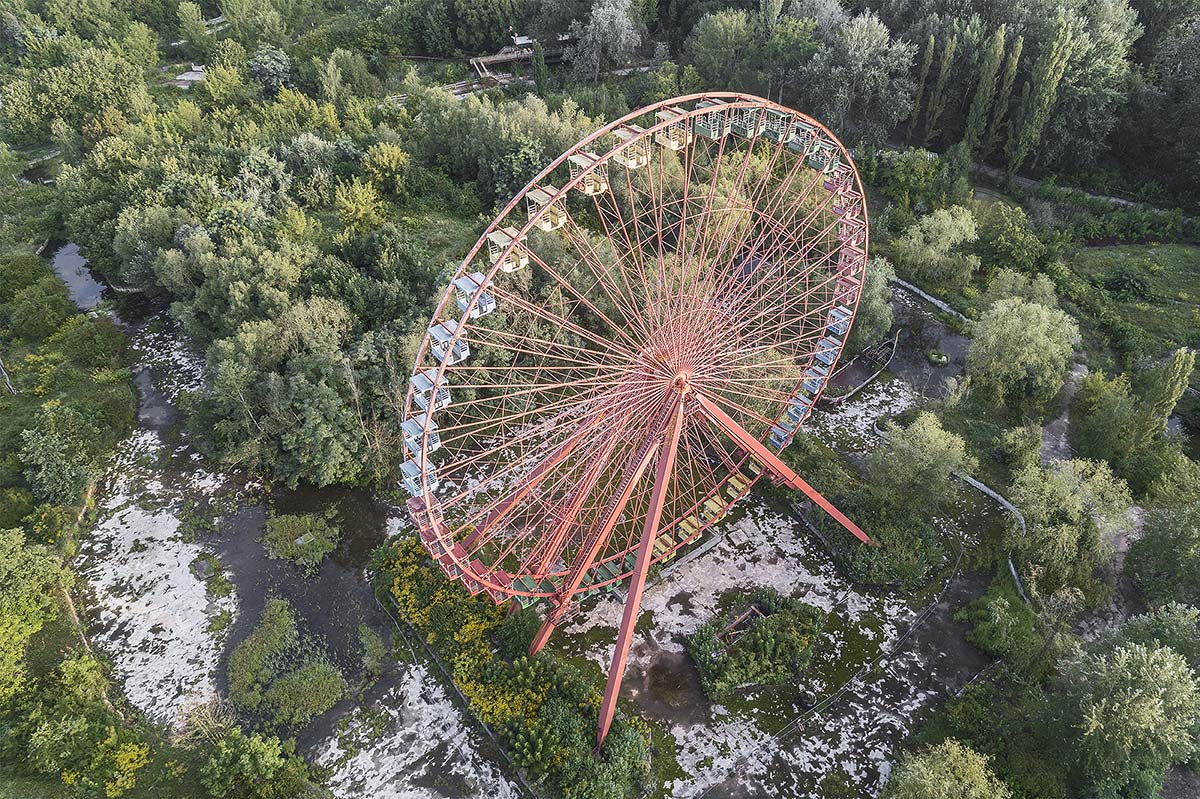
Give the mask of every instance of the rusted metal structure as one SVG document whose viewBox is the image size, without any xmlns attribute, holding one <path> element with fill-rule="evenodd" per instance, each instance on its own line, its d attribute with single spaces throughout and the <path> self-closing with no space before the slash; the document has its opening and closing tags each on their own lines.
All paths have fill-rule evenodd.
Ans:
<svg viewBox="0 0 1200 799">
<path fill-rule="evenodd" d="M 530 648 L 535 653 L 584 598 L 627 584 L 626 600 L 599 719 L 598 742 L 602 742 L 611 723 L 648 569 L 692 544 L 763 476 L 800 490 L 864 542 L 869 538 L 778 457 L 807 418 L 836 366 L 857 307 L 867 261 L 868 224 L 861 182 L 847 151 L 828 129 L 799 112 L 747 94 L 707 93 L 674 98 L 634 112 L 594 132 L 550 164 L 509 202 L 466 255 L 440 301 L 418 351 L 408 394 L 402 472 L 409 510 L 423 544 L 448 576 L 500 603 L 545 604 L 545 619 Z"/>
</svg>

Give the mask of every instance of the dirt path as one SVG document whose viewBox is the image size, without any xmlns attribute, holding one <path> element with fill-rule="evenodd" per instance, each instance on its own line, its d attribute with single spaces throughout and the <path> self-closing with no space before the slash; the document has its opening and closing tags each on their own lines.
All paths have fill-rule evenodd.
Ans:
<svg viewBox="0 0 1200 799">
<path fill-rule="evenodd" d="M 1040 449 L 1040 459 L 1043 467 L 1055 462 L 1071 459 L 1074 454 L 1068 439 L 1071 403 L 1083 377 L 1088 374 L 1088 366 L 1074 363 L 1057 398 L 1060 409 L 1059 415 L 1042 427 L 1042 441 Z"/>
</svg>

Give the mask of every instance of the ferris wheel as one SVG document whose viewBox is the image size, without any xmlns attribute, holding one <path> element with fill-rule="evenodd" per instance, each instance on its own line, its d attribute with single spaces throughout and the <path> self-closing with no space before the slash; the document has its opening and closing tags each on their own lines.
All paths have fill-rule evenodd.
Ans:
<svg viewBox="0 0 1200 799">
<path fill-rule="evenodd" d="M 407 398 L 402 479 L 422 544 L 449 577 L 497 602 L 546 603 L 546 617 L 530 648 L 534 653 L 586 597 L 628 585 L 623 616 L 600 714 L 598 736 L 602 742 L 611 721 L 648 569 L 691 545 L 763 476 L 799 489 L 865 543 L 867 536 L 777 457 L 810 414 L 837 362 L 855 314 L 867 261 L 868 225 L 862 186 L 848 152 L 828 129 L 801 113 L 753 95 L 704 92 L 642 108 L 592 133 L 550 164 L 506 205 L 467 254 L 438 304 L 417 354 Z"/>
</svg>

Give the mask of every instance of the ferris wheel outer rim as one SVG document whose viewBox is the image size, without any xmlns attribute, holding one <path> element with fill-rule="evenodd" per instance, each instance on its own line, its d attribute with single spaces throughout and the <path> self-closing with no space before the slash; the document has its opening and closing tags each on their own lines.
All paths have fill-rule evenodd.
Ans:
<svg viewBox="0 0 1200 799">
<path fill-rule="evenodd" d="M 442 320 L 442 312 L 454 296 L 453 283 L 478 256 L 487 243 L 487 237 L 520 206 L 530 192 L 575 154 L 620 127 L 664 108 L 711 99 L 723 100 L 723 106 L 705 109 L 687 108 L 683 117 L 658 121 L 599 156 L 594 162 L 558 187 L 544 207 L 564 202 L 569 193 L 602 164 L 607 165 L 615 156 L 643 141 L 653 142 L 654 134 L 686 120 L 718 110 L 722 112 L 744 108 L 776 110 L 815 126 L 834 144 L 851 172 L 860 197 L 859 206 L 863 223 L 863 275 L 869 258 L 870 236 L 869 213 L 861 177 L 850 151 L 840 139 L 821 122 L 800 111 L 752 94 L 736 92 L 703 92 L 666 99 L 635 110 L 597 129 L 565 150 L 535 176 L 496 214 L 458 265 L 431 315 L 430 327 Z M 475 575 L 467 560 L 460 561 L 452 549 L 454 541 L 450 541 L 444 556 L 486 591 L 490 589 L 503 593 L 507 599 L 518 597 L 547 598 L 558 594 L 554 591 L 528 591 L 490 582 L 484 575 Z M 438 524 L 433 511 L 436 500 L 428 485 L 427 427 L 421 439 L 421 500 L 428 521 L 435 530 Z M 493 280 L 502 263 L 538 223 L 536 216 L 522 222 L 517 235 L 501 250 L 501 254 L 485 273 L 485 282 Z M 675 525 L 707 500 L 719 495 L 736 470 L 727 470 L 718 483 L 693 506 L 662 527 Z M 470 297 L 446 346 L 453 348 L 465 329 L 478 298 L 477 292 Z M 761 476 L 760 472 L 750 477 L 742 489 L 729 499 L 722 498 L 722 514 L 748 493 Z M 414 376 L 428 353 L 429 333 L 426 329 L 414 358 Z M 864 288 L 861 284 L 855 292 L 846 336 L 852 328 Z M 588 590 L 622 582 L 629 574 L 623 569 L 617 576 L 590 584 Z M 668 559 L 688 542 L 680 541 L 652 561 L 658 563 Z M 414 389 L 410 380 L 405 401 L 405 417 L 412 415 Z M 447 363 L 438 361 L 434 389 L 443 384 Z M 594 562 L 590 567 L 624 557 L 627 550 Z M 818 402 L 826 387 L 823 383 L 813 397 L 812 408 Z M 692 539 L 696 537 L 714 522 L 702 522 Z M 835 369 L 845 345 L 838 350 L 830 370 Z M 745 453 L 736 465 L 739 470 L 751 456 Z M 724 136 L 737 135 L 727 131 Z"/>
</svg>

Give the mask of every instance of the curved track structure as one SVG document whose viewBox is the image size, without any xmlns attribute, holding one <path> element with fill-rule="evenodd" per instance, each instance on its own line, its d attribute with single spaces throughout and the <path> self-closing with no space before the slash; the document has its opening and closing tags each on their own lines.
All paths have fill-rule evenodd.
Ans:
<svg viewBox="0 0 1200 799">
<path fill-rule="evenodd" d="M 438 304 L 416 357 L 407 400 L 402 481 L 411 497 L 407 506 L 425 547 L 449 577 L 497 602 L 547 603 L 545 622 L 531 646 L 534 653 L 583 598 L 629 583 L 625 611 L 601 712 L 598 737 L 602 742 L 611 720 L 647 570 L 693 543 L 764 475 L 801 490 L 865 542 L 867 537 L 777 457 L 811 412 L 837 362 L 855 315 L 867 262 L 868 220 L 861 182 L 848 152 L 828 129 L 797 111 L 742 93 L 706 93 L 672 99 L 638 110 L 594 132 L 556 159 L 498 214 L 460 265 Z"/>
</svg>

